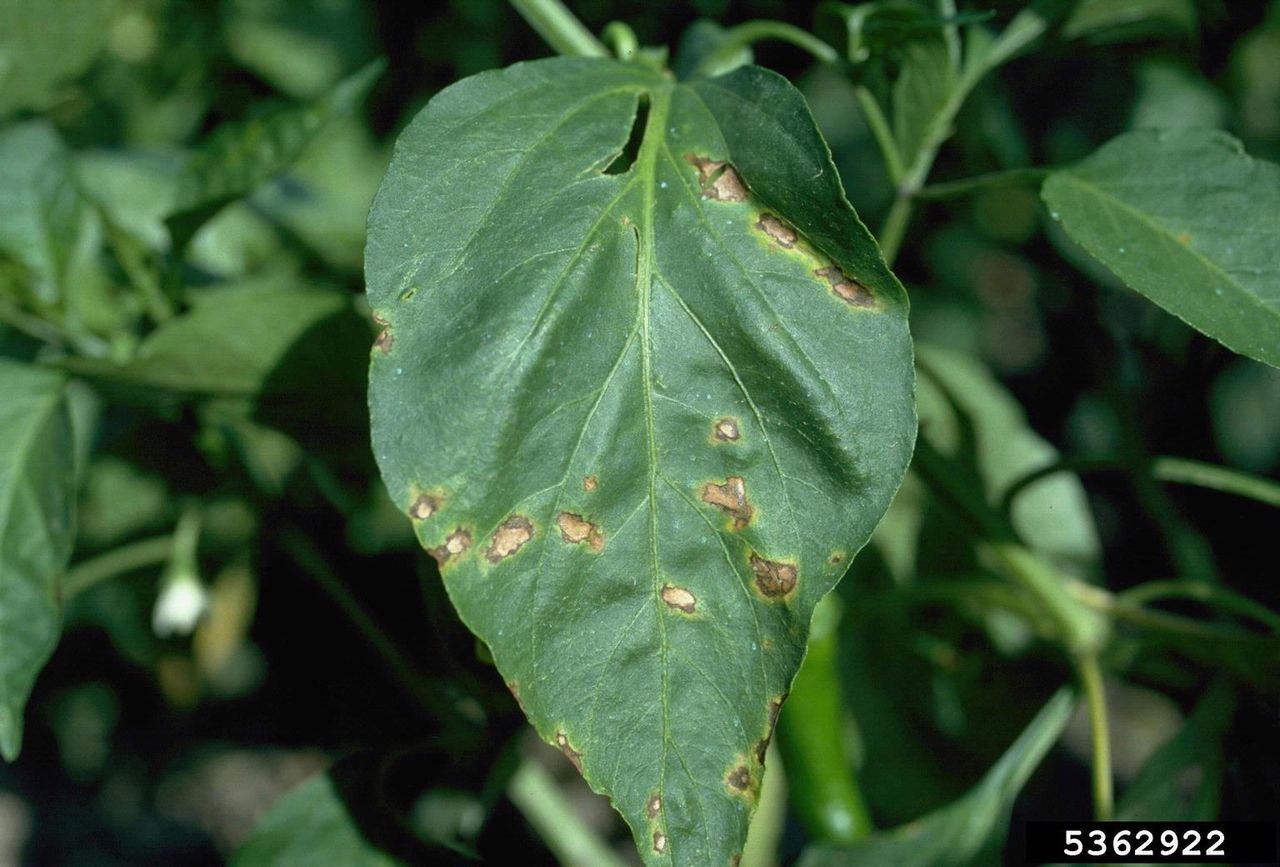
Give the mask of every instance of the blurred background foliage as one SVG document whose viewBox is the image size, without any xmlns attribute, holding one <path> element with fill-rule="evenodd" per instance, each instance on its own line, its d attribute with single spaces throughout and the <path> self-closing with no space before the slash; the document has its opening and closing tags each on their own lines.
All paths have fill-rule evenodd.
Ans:
<svg viewBox="0 0 1280 867">
<path fill-rule="evenodd" d="M 520 712 L 446 602 L 435 569 L 385 495 L 369 454 L 363 382 L 373 328 L 360 292 L 365 216 L 399 130 L 434 93 L 462 76 L 550 53 L 521 19 L 499 0 L 415 4 L 337 0 L 76 0 L 61 4 L 0 1 L 0 355 L 30 361 L 63 347 L 80 465 L 78 537 L 67 582 L 64 636 L 33 689 L 21 759 L 0 766 L 0 863 L 92 865 L 223 863 L 281 794 L 311 777 L 302 798 L 343 796 L 365 832 L 408 861 L 438 863 L 517 848 L 526 864 L 556 860 L 505 791 L 520 754 L 531 751 L 571 808 L 625 859 L 634 858 L 627 830 L 560 757 L 529 743 Z M 1005 186 L 917 207 L 895 268 L 912 293 L 922 434 L 996 500 L 1013 480 L 1063 454 L 1142 466 L 1157 454 L 1280 475 L 1280 371 L 1235 355 L 1128 290 L 1065 239 L 1027 186 Z M 912 474 L 880 530 L 842 585 L 837 670 L 852 716 L 842 734 L 877 826 L 902 824 L 970 792 L 1072 673 L 1017 601 L 1003 597 L 971 531 Z M 1084 2 L 1051 40 L 978 86 L 930 179 L 1072 162 L 1120 132 L 1141 127 L 1216 126 L 1232 131 L 1256 157 L 1280 159 L 1280 2 Z M 1121 815 L 1156 818 L 1273 818 L 1280 793 L 1276 648 L 1226 620 L 1194 598 L 1161 603 L 1164 614 L 1200 616 L 1209 637 L 1123 627 L 1106 658 Z M 1194 576 L 1280 609 L 1280 586 L 1264 552 L 1276 512 L 1252 501 L 1098 465 L 1081 475 L 1058 474 L 1028 489 L 1011 515 L 1025 539 L 1080 584 L 1117 594 L 1150 580 Z M 870 227 L 880 226 L 894 193 L 846 73 L 784 45 L 763 44 L 755 59 L 793 79 L 809 100 L 854 204 Z M 814 6 L 770 0 L 582 0 L 569 5 L 592 30 L 624 19 L 644 44 L 676 45 L 695 20 L 780 19 L 811 30 Z M 1017 801 L 1011 852 L 1021 819 L 1081 818 L 1089 813 L 1088 725 L 1078 714 Z M 250 127 L 272 144 L 247 150 L 217 189 L 192 185 L 200 164 L 243 145 Z M 794 812 L 784 814 L 780 856 L 795 859 L 808 839 Z M 366 97 L 347 78 L 378 57 L 387 63 Z M 988 2 L 996 26 L 1023 4 Z M 176 286 L 190 309 L 172 319 Z M 331 855 L 352 840 L 321 840 Z M 1013 777 L 983 781 L 993 794 Z"/>
</svg>

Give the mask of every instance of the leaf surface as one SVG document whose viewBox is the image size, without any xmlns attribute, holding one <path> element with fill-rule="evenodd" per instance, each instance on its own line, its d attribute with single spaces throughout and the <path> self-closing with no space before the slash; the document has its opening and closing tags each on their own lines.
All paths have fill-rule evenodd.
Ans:
<svg viewBox="0 0 1280 867">
<path fill-rule="evenodd" d="M 395 867 L 401 862 L 373 846 L 363 836 L 345 806 L 328 774 L 319 774 L 287 794 L 268 811 L 231 861 L 232 867 L 309 867 L 320 864 L 340 864 L 346 867 Z"/>
<path fill-rule="evenodd" d="M 755 67 L 684 85 L 644 68 L 599 60 L 551 59 L 475 76 L 440 93 L 404 132 L 372 211 L 366 265 L 369 299 L 384 329 L 372 350 L 370 400 L 375 454 L 394 502 L 413 518 L 420 542 L 438 559 L 449 594 L 464 620 L 485 642 L 539 734 L 562 750 L 626 818 L 647 863 L 726 864 L 739 853 L 758 793 L 765 745 L 804 650 L 812 610 L 865 542 L 901 480 L 913 446 L 912 369 L 905 294 L 849 204 L 803 99 L 782 78 Z"/>
<path fill-rule="evenodd" d="M 87 69 L 100 51 L 109 33 L 109 23 L 117 7 L 115 0 L 65 0 L 54 10 L 39 0 L 0 0 L 0 119 L 21 108 L 44 109 L 56 101 L 58 88 Z"/>
<path fill-rule="evenodd" d="M 0 359 L 0 492 L 0 753 L 12 762 L 21 747 L 24 707 L 36 677 L 56 645 L 61 626 L 61 603 L 58 583 L 70 556 L 73 539 L 75 459 L 70 419 L 63 396 L 64 379 L 56 373 Z"/>
<path fill-rule="evenodd" d="M 1166 310 L 1235 351 L 1274 366 L 1280 366 L 1280 202 L 1280 166 L 1248 157 L 1237 140 L 1219 131 L 1198 129 L 1133 131 L 1118 137 L 1072 168 L 1052 173 L 1044 185 L 1041 195 L 1068 235 L 1130 286 Z"/>
</svg>

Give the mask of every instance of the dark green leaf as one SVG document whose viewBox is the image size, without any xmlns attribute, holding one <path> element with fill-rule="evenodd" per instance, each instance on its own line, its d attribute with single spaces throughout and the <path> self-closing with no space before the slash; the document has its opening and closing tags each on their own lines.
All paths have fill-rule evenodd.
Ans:
<svg viewBox="0 0 1280 867">
<path fill-rule="evenodd" d="M 1280 166 L 1250 158 L 1234 138 L 1214 130 L 1135 131 L 1118 137 L 1075 167 L 1053 173 L 1043 186 L 1043 199 L 1069 236 L 1134 289 L 1194 327 L 1240 353 L 1280 367 L 1280 249 L 1274 241 L 1280 236 Z"/>
<path fill-rule="evenodd" d="M 0 752 L 8 761 L 17 757 L 21 746 L 24 708 L 36 676 L 56 646 L 61 626 L 61 599 L 58 585 L 72 550 L 75 470 L 75 456 L 70 421 L 63 394 L 64 379 L 56 373 L 0 359 L 0 495 Z"/>
<path fill-rule="evenodd" d="M 311 867 L 322 864 L 342 865 L 346 867 L 393 867 L 402 863 L 371 845 L 363 836 L 344 805 L 328 774 L 319 774 L 285 795 L 260 821 L 252 834 L 231 859 L 231 867 Z"/>
<path fill-rule="evenodd" d="M 109 32 L 108 25 L 117 6 L 115 0 L 64 0 L 55 9 L 38 0 L 0 0 L 0 119 L 21 108 L 45 109 L 56 100 L 58 87 L 87 70 L 103 45 Z"/>
<path fill-rule="evenodd" d="M 252 192 L 295 160 L 333 117 L 348 113 L 357 106 L 385 67 L 379 60 L 370 64 L 340 83 L 326 96 L 312 103 L 283 109 L 258 120 L 225 126 L 216 132 L 191 159 L 179 181 L 173 211 L 167 218 L 174 250 L 182 250 L 198 228 L 227 204 Z"/>
<path fill-rule="evenodd" d="M 901 827 L 874 835 L 861 844 L 846 848 L 815 848 L 808 850 L 800 862 L 801 867 L 854 867 L 891 864 L 900 867 L 962 867 L 985 862 L 982 857 L 998 848 L 1006 836 L 1010 812 L 1019 792 L 1041 761 L 1058 739 L 1070 716 L 1075 702 L 1069 689 L 1057 693 L 1032 721 L 1024 732 L 974 788 L 954 803 Z"/>
<path fill-rule="evenodd" d="M 883 512 L 911 455 L 914 427 L 905 295 L 849 204 L 802 98 L 782 78 L 755 67 L 682 86 L 651 70 L 604 61 L 556 58 L 472 77 L 439 94 L 403 134 L 371 215 L 367 270 L 370 301 L 385 328 L 372 355 L 370 399 L 375 452 L 393 500 L 416 520 L 419 539 L 441 562 L 446 585 L 465 622 L 484 640 L 540 735 L 562 749 L 625 816 L 648 863 L 722 864 L 741 851 L 774 715 L 800 663 L 813 606 L 836 582 Z M 623 159 L 640 105 L 646 106 L 633 164 Z"/>
</svg>

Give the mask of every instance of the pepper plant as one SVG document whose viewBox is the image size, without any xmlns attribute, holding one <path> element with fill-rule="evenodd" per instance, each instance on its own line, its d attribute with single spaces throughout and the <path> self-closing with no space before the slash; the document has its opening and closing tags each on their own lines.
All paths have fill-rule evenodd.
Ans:
<svg viewBox="0 0 1280 867">
<path fill-rule="evenodd" d="M 1274 408 L 1244 421 L 1243 468 L 1156 452 L 1131 392 L 1140 344 L 1274 395 L 1280 346 L 1280 166 L 1245 152 L 1210 83 L 1159 55 L 1194 41 L 1206 10 L 1185 2 L 821 3 L 794 21 L 691 22 L 674 46 L 646 45 L 620 20 L 595 33 L 557 0 L 480 4 L 514 28 L 518 12 L 556 55 L 468 75 L 413 105 L 388 154 L 358 119 L 404 78 L 389 11 L 339 4 L 315 19 L 234 3 L 219 21 L 181 25 L 183 8 L 84 1 L 80 16 L 48 29 L 36 3 L 7 3 L 0 150 L 0 433 L 0 750 L 17 760 L 32 689 L 64 630 L 102 629 L 178 713 L 269 692 L 272 681 L 233 665 L 297 610 L 287 593 L 268 616 L 273 568 L 306 576 L 386 672 L 387 688 L 364 700 L 408 715 L 410 733 L 318 736 L 336 762 L 282 798 L 255 827 L 214 841 L 236 865 L 429 863 L 491 856 L 504 826 L 534 837 L 562 863 L 731 864 L 977 864 L 998 859 L 1025 785 L 1061 740 L 1089 769 L 1069 804 L 1103 819 L 1259 818 L 1274 772 L 1223 798 L 1235 706 L 1275 702 L 1280 651 L 1274 588 L 1244 579 L 1170 489 L 1184 486 L 1260 526 L 1280 506 Z M 1061 436 L 1078 454 L 1063 458 L 963 339 L 983 329 L 947 324 L 946 272 L 974 268 L 980 253 L 1007 367 L 1041 334 L 1025 256 L 1033 256 L 1090 332 L 1070 361 L 1096 365 L 1071 423 L 1104 434 Z M 1144 45 L 1145 117 L 1109 140 L 1054 161 L 1017 124 L 1018 70 L 1054 68 L 1080 46 L 1113 64 Z M 1158 540 L 1145 577 L 1114 574 L 1144 561 L 1106 551 L 1081 478 L 1125 482 L 1113 497 Z M 224 54 L 291 101 L 230 117 L 209 96 Z M 1111 749 L 1137 687 L 1142 700 L 1173 717 L 1145 748 Z M 167 104 L 154 82 L 180 80 L 153 56 L 156 23 L 201 60 Z M 423 594 L 407 628 L 378 596 L 419 579 Z M 622 820 L 585 819 L 570 801 L 579 776 Z M 1262 52 L 1278 31 L 1275 11 L 1232 50 Z M 76 740 L 57 721 L 68 687 L 46 698 L 64 763 Z M 1280 130 L 1237 122 L 1263 154 L 1280 153 Z M 391 64 L 376 58 L 370 17 L 381 18 Z M 754 61 L 781 49 L 795 81 Z M 1057 382 L 1052 350 L 1037 388 Z M 998 243 L 975 237 L 965 207 Z M 437 649 L 414 643 L 429 623 Z"/>
</svg>

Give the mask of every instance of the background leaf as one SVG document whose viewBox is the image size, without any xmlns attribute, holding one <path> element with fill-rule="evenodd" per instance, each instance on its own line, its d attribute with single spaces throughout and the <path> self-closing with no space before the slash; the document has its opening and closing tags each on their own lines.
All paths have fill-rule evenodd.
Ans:
<svg viewBox="0 0 1280 867">
<path fill-rule="evenodd" d="M 191 310 L 159 327 L 140 344 L 135 360 L 118 366 L 89 359 L 68 359 L 63 365 L 76 372 L 128 387 L 162 390 L 182 395 L 201 394 L 245 396 L 259 395 L 267 385 L 270 376 L 304 335 L 329 319 L 350 311 L 349 301 L 343 293 L 297 287 L 289 278 L 269 276 L 193 293 Z M 308 389 L 323 391 L 322 383 L 297 383 Z"/>
<path fill-rule="evenodd" d="M 257 825 L 253 833 L 231 860 L 232 867 L 307 867 L 318 864 L 339 864 L 351 867 L 393 867 L 401 863 L 370 844 L 363 836 L 343 803 L 328 774 L 320 774 L 302 784 L 279 800 Z"/>
<path fill-rule="evenodd" d="M 1065 689 L 1055 695 L 1034 718 L 1023 733 L 975 787 L 959 800 L 902 827 L 876 834 L 859 844 L 843 849 L 811 847 L 800 861 L 800 867 L 853 867 L 892 864 L 905 867 L 962 867 L 983 862 L 981 856 L 990 856 L 1007 834 L 1010 811 L 1021 789 L 1062 733 L 1075 703 L 1071 690 Z"/>
<path fill-rule="evenodd" d="M 115 0 L 64 0 L 54 12 L 48 4 L 31 0 L 0 0 L 0 119 L 22 108 L 45 109 L 56 100 L 59 86 L 84 72 L 100 51 L 109 33 L 109 24 L 117 6 Z"/>
<path fill-rule="evenodd" d="M 75 461 L 70 421 L 63 396 L 63 378 L 55 373 L 0 359 L 0 476 L 0 753 L 10 762 L 17 757 L 22 741 L 24 707 L 37 674 L 51 654 L 59 638 L 62 605 L 58 583 L 72 551 Z"/>
<path fill-rule="evenodd" d="M 1280 234 L 1280 166 L 1250 158 L 1238 142 L 1222 132 L 1192 129 L 1136 131 L 1118 137 L 1076 166 L 1053 173 L 1045 183 L 1041 195 L 1068 235 L 1138 292 L 1235 351 L 1280 367 L 1280 251 L 1274 241 Z"/>
<path fill-rule="evenodd" d="M 1158 35 L 1193 35 L 1197 32 L 1198 16 L 1194 2 L 1190 0 L 1079 0 L 1063 25 L 1063 35 L 1067 38 L 1087 37 L 1097 41 L 1109 42 Z"/>
<path fill-rule="evenodd" d="M 261 119 L 222 127 L 193 156 L 179 180 L 173 210 L 167 219 L 172 235 L 174 249 L 181 250 L 200 226 L 228 203 L 249 194 L 294 161 L 331 119 L 351 111 L 367 93 L 383 70 L 384 63 L 374 61 L 338 84 L 326 96 L 311 103 L 279 110 Z"/>
<path fill-rule="evenodd" d="M 722 864 L 741 851 L 775 715 L 802 657 L 811 612 L 867 538 L 902 477 L 915 432 L 904 293 L 849 205 L 803 100 L 782 78 L 754 67 L 682 86 L 646 69 L 606 62 L 555 58 L 472 77 L 440 93 L 404 132 L 371 216 L 366 272 L 371 304 L 385 328 L 372 355 L 370 396 L 374 449 L 393 501 L 416 520 L 419 539 L 436 557 L 461 618 L 484 640 L 540 735 L 563 751 L 626 818 L 648 863 Z"/>
</svg>

